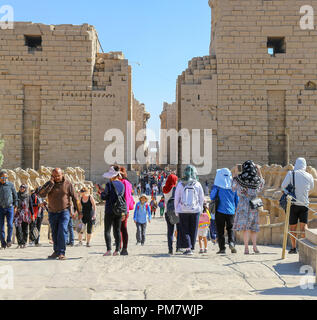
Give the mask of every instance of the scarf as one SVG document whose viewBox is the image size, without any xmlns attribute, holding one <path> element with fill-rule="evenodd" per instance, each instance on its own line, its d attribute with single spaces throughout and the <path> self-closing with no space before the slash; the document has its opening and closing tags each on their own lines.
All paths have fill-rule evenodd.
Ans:
<svg viewBox="0 0 317 320">
<path fill-rule="evenodd" d="M 197 169 L 193 166 L 192 165 L 188 165 L 185 169 L 184 172 L 184 176 L 182 180 L 185 183 L 198 181 L 197 173 Z"/>
<path fill-rule="evenodd" d="M 230 170 L 226 168 L 222 168 L 224 169 L 218 169 L 216 175 L 214 185 L 221 188 L 229 190 L 230 189 L 231 191 L 232 185 L 232 174 Z"/>
<path fill-rule="evenodd" d="M 242 166 L 242 173 L 240 174 L 235 178 L 240 185 L 245 188 L 256 189 L 258 188 L 261 182 L 261 180 L 258 174 L 257 169 L 254 162 L 251 160 L 247 160 Z"/>
<path fill-rule="evenodd" d="M 172 190 L 172 188 L 176 186 L 177 185 L 178 177 L 176 175 L 172 174 L 170 174 L 167 179 L 166 182 L 165 186 L 163 188 L 163 193 L 167 194 L 168 193 Z"/>
<path fill-rule="evenodd" d="M 298 158 L 296 161 L 294 168 L 295 172 L 297 170 L 301 170 L 306 171 L 307 166 L 306 161 L 304 158 Z"/>
</svg>

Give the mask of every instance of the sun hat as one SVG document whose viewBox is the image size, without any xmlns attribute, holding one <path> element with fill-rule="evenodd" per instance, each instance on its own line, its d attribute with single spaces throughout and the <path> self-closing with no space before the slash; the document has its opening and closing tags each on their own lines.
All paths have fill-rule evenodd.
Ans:
<svg viewBox="0 0 317 320">
<path fill-rule="evenodd" d="M 117 177 L 118 175 L 121 179 L 121 175 L 119 169 L 117 172 L 113 166 L 111 167 L 110 167 L 108 172 L 104 173 L 103 177 L 107 179 L 111 179 Z"/>
<path fill-rule="evenodd" d="M 148 198 L 146 194 L 141 194 L 139 198 L 140 201 L 143 197 L 147 199 L 145 200 L 148 201 Z"/>
</svg>

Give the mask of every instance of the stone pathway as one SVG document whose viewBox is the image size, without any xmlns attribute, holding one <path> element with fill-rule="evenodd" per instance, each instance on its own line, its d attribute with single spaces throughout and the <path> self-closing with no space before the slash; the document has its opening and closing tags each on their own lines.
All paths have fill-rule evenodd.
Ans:
<svg viewBox="0 0 317 320">
<path fill-rule="evenodd" d="M 209 241 L 209 254 L 200 255 L 196 252 L 194 256 L 175 255 L 171 257 L 167 255 L 166 227 L 164 219 L 156 217 L 148 227 L 147 232 L 147 240 L 144 247 L 135 245 L 135 226 L 131 217 L 128 225 L 130 238 L 129 245 L 129 256 L 112 257 L 103 257 L 105 246 L 102 227 L 96 230 L 91 248 L 81 247 L 67 248 L 68 261 L 51 261 L 46 259 L 48 255 L 52 253 L 52 246 L 47 243 L 38 248 L 30 247 L 23 249 L 8 249 L 0 252 L 0 267 L 7 266 L 13 268 L 14 284 L 14 289 L 0 289 L 0 299 L 121 299 L 165 299 L 170 300 L 199 299 L 317 299 L 317 288 L 303 290 L 300 286 L 300 282 L 303 276 L 299 273 L 300 267 L 297 255 L 288 255 L 286 260 L 281 260 L 281 248 L 272 246 L 258 246 L 263 254 L 244 256 L 243 251 L 243 246 L 237 246 L 238 253 L 234 255 L 227 249 L 228 253 L 222 256 L 216 255 L 217 248 L 212 246 Z"/>
</svg>

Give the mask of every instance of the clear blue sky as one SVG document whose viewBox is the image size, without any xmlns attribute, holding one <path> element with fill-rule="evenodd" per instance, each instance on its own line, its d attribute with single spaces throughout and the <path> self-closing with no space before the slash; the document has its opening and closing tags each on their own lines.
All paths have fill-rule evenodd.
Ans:
<svg viewBox="0 0 317 320">
<path fill-rule="evenodd" d="M 50 24 L 79 24 L 86 23 L 96 26 L 104 51 L 123 51 L 133 68 L 133 90 L 136 98 L 145 104 L 147 110 L 151 113 L 150 128 L 158 132 L 160 125 L 159 115 L 164 101 L 171 103 L 175 101 L 176 77 L 187 68 L 188 61 L 194 57 L 208 55 L 209 51 L 211 20 L 211 11 L 208 5 L 208 0 L 76 0 L 56 0 L 52 1 L 44 0 L 1 0 L 0 6 L 6 4 L 14 7 L 14 21 L 29 21 Z"/>
</svg>

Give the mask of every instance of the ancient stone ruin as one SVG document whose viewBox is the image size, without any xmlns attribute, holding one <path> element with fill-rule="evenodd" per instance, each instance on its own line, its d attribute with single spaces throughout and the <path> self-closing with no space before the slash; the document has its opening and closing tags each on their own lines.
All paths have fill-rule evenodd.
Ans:
<svg viewBox="0 0 317 320">
<path fill-rule="evenodd" d="M 21 184 L 25 184 L 29 186 L 29 190 L 34 190 L 39 187 L 43 186 L 46 182 L 50 180 L 52 171 L 55 168 L 41 166 L 38 171 L 31 169 L 25 169 L 17 168 L 13 170 L 7 169 L 9 181 L 13 183 L 15 187 L 16 191 L 18 191 Z M 94 185 L 91 181 L 87 181 L 85 177 L 85 172 L 82 168 L 78 167 L 74 168 L 68 167 L 64 170 L 63 170 L 65 178 L 69 180 L 73 185 L 76 192 L 79 192 L 83 187 L 87 187 L 92 195 L 93 193 Z"/>
</svg>

